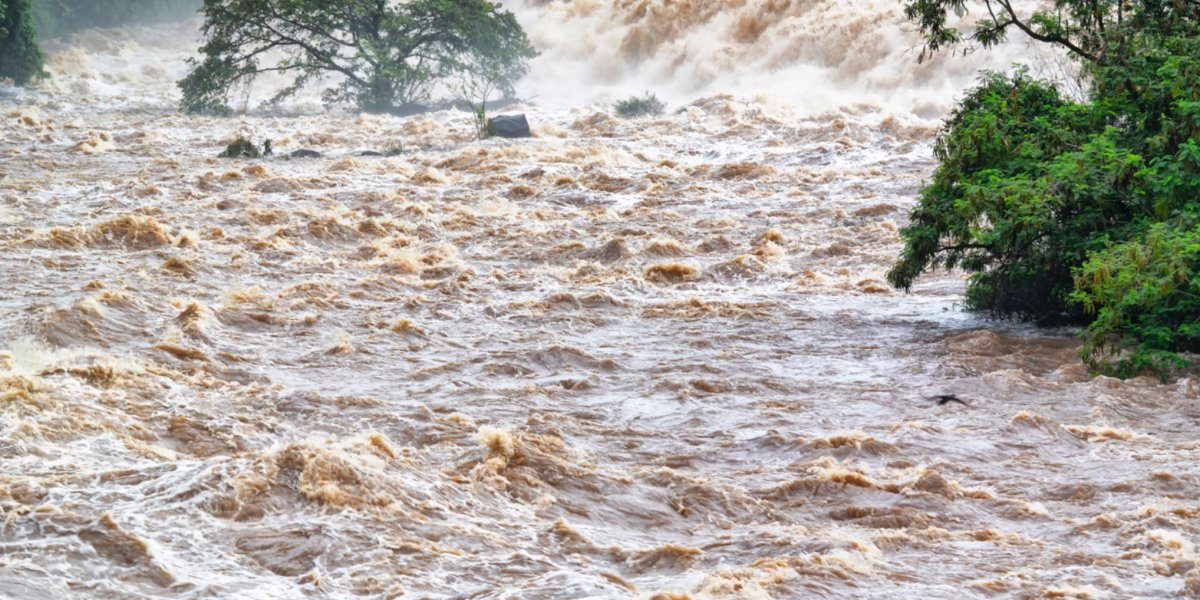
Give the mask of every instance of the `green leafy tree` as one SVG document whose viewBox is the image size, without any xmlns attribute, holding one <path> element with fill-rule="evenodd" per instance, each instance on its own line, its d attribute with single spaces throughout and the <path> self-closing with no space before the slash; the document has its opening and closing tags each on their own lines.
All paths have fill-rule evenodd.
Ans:
<svg viewBox="0 0 1200 600">
<path fill-rule="evenodd" d="M 37 43 L 32 18 L 32 7 L 31 0 L 0 0 L 0 79 L 10 79 L 20 86 L 45 76 L 43 69 L 43 57 Z"/>
<path fill-rule="evenodd" d="M 904 11 L 907 19 L 917 24 L 925 36 L 925 52 L 922 57 L 939 50 L 966 42 L 976 43 L 986 48 L 1003 42 L 1010 31 L 1016 30 L 1035 40 L 1062 46 L 1079 58 L 1094 61 L 1103 55 L 1106 29 L 1124 22 L 1129 2 L 1121 0 L 1055 0 L 1049 8 L 1040 8 L 1030 11 L 1021 10 L 1018 2 L 1007 0 L 982 0 L 975 2 L 964 0 L 913 0 L 906 3 Z M 985 16 L 976 21 L 972 32 L 965 33 L 949 24 L 951 14 L 960 18 L 967 13 L 969 5 L 977 5 Z M 1145 2 L 1143 4 L 1163 4 L 1163 2 Z"/>
<path fill-rule="evenodd" d="M 1075 165 L 1072 147 L 1093 155 L 1105 149 L 1086 146 L 1093 116 L 1062 98 L 1054 88 L 1018 72 L 1015 76 L 991 75 L 965 98 L 948 120 L 934 148 L 939 164 L 932 181 L 922 189 L 919 201 L 902 233 L 906 243 L 899 260 L 887 276 L 896 287 L 909 288 L 917 276 L 930 267 L 961 268 L 972 274 L 967 297 L 968 308 L 1045 321 L 1071 319 L 1072 313 L 1067 301 L 1073 288 L 1071 266 L 1082 263 L 1090 234 L 1121 214 L 1121 206 L 1103 195 L 1080 194 L 1060 186 L 1064 176 L 1079 176 L 1075 189 L 1100 182 L 1087 181 L 1092 172 L 1069 173 Z M 1114 177 L 1131 168 L 1123 165 Z"/>
<path fill-rule="evenodd" d="M 1184 363 L 1177 353 L 1200 350 L 1200 302 L 1194 282 L 1200 280 L 1196 227 L 1200 209 L 1200 2 L 1181 0 L 1106 1 L 1056 0 L 1050 9 L 1023 14 L 1007 1 L 915 0 L 907 3 L 905 12 L 924 32 L 926 53 L 963 43 L 993 46 L 1014 29 L 1046 43 L 1058 45 L 1075 57 L 1091 83 L 1087 102 L 1068 101 L 1049 84 L 1033 80 L 1021 71 L 1012 76 L 992 75 L 968 95 L 947 120 L 934 148 L 939 165 L 902 232 L 905 246 L 887 278 L 896 286 L 907 290 L 921 273 L 931 268 L 961 268 L 970 273 L 967 306 L 1001 316 L 1085 323 L 1083 357 L 1095 370 L 1127 377 L 1147 369 L 1163 373 Z M 968 34 L 948 26 L 951 13 L 966 11 L 968 4 L 983 8 L 985 15 Z"/>
<path fill-rule="evenodd" d="M 292 74 L 292 81 L 271 100 L 282 100 L 318 78 L 331 74 L 340 81 L 322 93 L 327 102 L 351 102 L 366 112 L 414 112 L 431 100 L 437 86 L 472 74 L 481 64 L 497 74 L 498 91 L 511 96 L 515 83 L 526 74 L 528 60 L 536 55 L 513 14 L 486 0 L 413 0 L 399 4 L 382 0 L 205 0 L 203 33 L 206 41 L 200 51 L 203 56 L 180 83 L 184 111 L 226 113 L 231 94 L 263 72 Z"/>
</svg>

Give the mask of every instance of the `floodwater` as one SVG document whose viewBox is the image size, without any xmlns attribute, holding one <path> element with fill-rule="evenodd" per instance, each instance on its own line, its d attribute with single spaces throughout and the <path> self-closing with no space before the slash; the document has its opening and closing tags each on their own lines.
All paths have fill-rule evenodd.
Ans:
<svg viewBox="0 0 1200 600">
<path fill-rule="evenodd" d="M 915 35 L 898 27 L 894 2 L 862 3 L 855 25 L 872 44 L 828 57 L 833 41 L 818 37 L 768 56 L 806 17 L 831 32 L 850 2 L 577 2 L 517 6 L 542 54 L 531 84 L 544 99 L 504 110 L 529 114 L 534 140 L 473 142 L 467 114 L 449 111 L 403 119 L 324 110 L 308 100 L 227 119 L 180 116 L 172 83 L 196 42 L 197 23 L 81 33 L 47 45 L 53 79 L 38 90 L 0 89 L 0 598 L 636 598 L 645 600 L 835 598 L 1200 598 L 1200 409 L 1196 379 L 1089 379 L 1070 331 L 1038 331 L 961 312 L 962 282 L 956 274 L 931 274 L 909 295 L 891 290 L 883 280 L 920 181 L 929 176 L 937 118 L 984 59 L 935 60 L 913 68 L 915 81 L 883 74 L 909 68 L 915 57 L 889 48 Z M 618 120 L 607 105 L 557 93 L 579 87 L 560 71 L 622 94 L 657 76 L 673 105 L 664 117 Z M 215 159 L 238 133 L 273 139 L 279 154 L 310 147 L 323 158 Z M 617 61 L 646 66 L 642 75 L 622 77 Z M 403 144 L 400 157 L 358 156 Z M 597 72 L 578 71 L 590 44 Z M 760 74 L 779 60 L 777 88 Z M 793 102 L 806 83 L 821 99 Z M 861 79 L 846 72 L 873 60 Z M 878 42 L 890 51 L 861 59 Z"/>
</svg>

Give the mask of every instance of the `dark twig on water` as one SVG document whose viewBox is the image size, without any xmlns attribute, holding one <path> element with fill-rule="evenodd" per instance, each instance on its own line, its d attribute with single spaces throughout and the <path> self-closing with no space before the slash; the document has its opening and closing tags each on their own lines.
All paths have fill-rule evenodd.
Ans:
<svg viewBox="0 0 1200 600">
<path fill-rule="evenodd" d="M 941 406 L 954 402 L 956 402 L 965 406 L 970 406 L 967 402 L 952 394 L 946 394 L 944 395 L 936 395 L 929 398 L 933 400 L 936 400 L 938 405 Z"/>
</svg>

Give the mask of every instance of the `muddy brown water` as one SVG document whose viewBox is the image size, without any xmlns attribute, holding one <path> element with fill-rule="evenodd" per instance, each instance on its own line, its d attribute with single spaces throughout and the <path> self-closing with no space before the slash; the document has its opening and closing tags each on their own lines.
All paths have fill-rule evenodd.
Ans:
<svg viewBox="0 0 1200 600">
<path fill-rule="evenodd" d="M 930 174 L 933 121 L 857 105 L 817 114 L 791 112 L 768 100 L 711 94 L 657 119 L 619 121 L 601 105 L 509 107 L 530 114 L 536 139 L 472 142 L 468 116 L 453 111 L 409 118 L 349 115 L 301 105 L 222 120 L 178 115 L 171 86 L 195 30 L 182 26 L 86 33 L 50 45 L 53 80 L 40 91 L 0 91 L 0 512 L 0 597 L 11 598 L 980 598 L 1194 598 L 1200 596 L 1198 388 L 1194 379 L 1120 381 L 1086 376 L 1072 334 L 988 321 L 960 310 L 963 284 L 955 274 L 932 275 L 906 296 L 883 283 L 919 183 Z M 219 160 L 213 156 L 238 133 L 272 138 L 281 153 L 307 147 L 325 153 L 318 159 Z M 356 156 L 401 142 L 408 150 L 396 158 Z M 939 393 L 966 401 L 938 405 Z"/>
</svg>

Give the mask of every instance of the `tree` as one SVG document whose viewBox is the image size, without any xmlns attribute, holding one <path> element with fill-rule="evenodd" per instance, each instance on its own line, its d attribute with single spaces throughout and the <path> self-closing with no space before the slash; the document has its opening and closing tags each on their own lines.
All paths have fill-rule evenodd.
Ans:
<svg viewBox="0 0 1200 600">
<path fill-rule="evenodd" d="M 0 0 L 0 79 L 11 79 L 18 85 L 24 85 L 45 76 L 43 69 L 43 57 L 37 44 L 35 32 L 32 21 L 32 9 L 31 0 Z"/>
<path fill-rule="evenodd" d="M 527 61 L 536 55 L 514 15 L 487 0 L 413 0 L 398 4 L 384 0 L 205 0 L 203 33 L 207 42 L 199 49 L 203 57 L 179 84 L 183 93 L 182 108 L 189 112 L 227 113 L 230 94 L 266 71 L 294 75 L 289 85 L 275 95 L 272 101 L 282 100 L 318 78 L 332 74 L 341 81 L 322 92 L 326 102 L 351 102 L 364 111 L 402 113 L 420 110 L 440 85 L 457 78 L 472 76 L 472 68 L 485 64 L 499 74 L 497 85 L 502 94 L 513 95 L 515 83 L 527 73 Z"/>
<path fill-rule="evenodd" d="M 924 36 L 922 59 L 944 48 L 967 43 L 989 48 L 1006 41 L 1009 31 L 1016 30 L 1036 41 L 1054 45 L 1066 50 L 1087 67 L 1123 61 L 1131 57 L 1131 43 L 1153 39 L 1162 40 L 1172 36 L 1193 37 L 1200 26 L 1200 0 L 1057 0 L 1033 3 L 1040 8 L 1030 11 L 1023 10 L 1013 0 L 906 0 L 904 12 L 906 18 L 917 25 Z M 950 15 L 965 17 L 969 4 L 982 8 L 985 16 L 976 21 L 971 32 L 967 34 L 949 25 Z"/>
<path fill-rule="evenodd" d="M 925 37 L 925 56 L 942 48 L 970 41 L 987 48 L 1004 41 L 1010 29 L 1015 29 L 1038 41 L 1059 45 L 1083 60 L 1096 60 L 1102 53 L 1106 25 L 1124 20 L 1124 3 L 1120 0 L 1055 0 L 1053 10 L 1041 9 L 1025 14 L 1011 0 L 983 0 L 974 4 L 981 4 L 988 15 L 976 22 L 973 32 L 967 35 L 947 24 L 949 12 L 961 17 L 966 13 L 968 2 L 964 0 L 912 0 L 905 5 L 905 15 L 907 19 L 918 24 Z"/>
<path fill-rule="evenodd" d="M 966 11 L 964 0 L 912 0 L 905 12 L 924 32 L 926 53 L 961 43 L 997 44 L 1014 28 L 1039 41 L 1060 46 L 1077 59 L 1090 82 L 1088 102 L 1069 102 L 1048 83 L 1035 81 L 1019 70 L 1014 76 L 989 75 L 948 118 L 934 146 L 939 164 L 901 233 L 906 245 L 887 277 L 893 285 L 907 290 L 930 267 L 961 268 L 970 273 L 966 305 L 1000 316 L 1085 324 L 1083 358 L 1097 371 L 1128 377 L 1147 369 L 1163 372 L 1186 363 L 1177 353 L 1200 350 L 1200 230 L 1200 3 L 1195 0 L 1055 0 L 1053 9 L 1022 15 L 1006 0 L 980 0 L 987 14 L 968 35 L 947 26 L 949 13 Z"/>
</svg>

